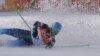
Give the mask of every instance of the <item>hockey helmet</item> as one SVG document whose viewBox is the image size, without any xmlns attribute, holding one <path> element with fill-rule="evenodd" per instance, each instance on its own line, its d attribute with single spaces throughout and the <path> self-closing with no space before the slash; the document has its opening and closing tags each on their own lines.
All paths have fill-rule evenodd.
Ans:
<svg viewBox="0 0 100 56">
<path fill-rule="evenodd" d="M 53 22 L 52 28 L 57 31 L 60 31 L 62 27 L 62 26 L 59 22 L 55 22 L 54 24 Z"/>
</svg>

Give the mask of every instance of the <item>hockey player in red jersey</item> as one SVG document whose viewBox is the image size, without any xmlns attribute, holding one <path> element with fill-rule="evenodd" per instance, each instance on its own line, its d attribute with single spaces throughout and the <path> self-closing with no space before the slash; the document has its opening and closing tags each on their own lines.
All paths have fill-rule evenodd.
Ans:
<svg viewBox="0 0 100 56">
<path fill-rule="evenodd" d="M 36 21 L 33 26 L 33 30 L 32 31 L 21 29 L 14 28 L 6 29 L 0 29 L 0 34 L 4 34 L 12 36 L 18 39 L 11 41 L 10 40 L 7 44 L 9 45 L 10 42 L 10 45 L 17 46 L 29 46 L 34 45 L 32 46 L 39 45 L 45 45 L 46 48 L 49 48 L 47 47 L 52 48 L 53 47 L 56 41 L 55 42 L 55 37 L 60 31 L 62 27 L 62 25 L 58 22 L 53 23 L 51 27 L 50 28 L 47 24 L 39 22 L 40 21 Z"/>
<path fill-rule="evenodd" d="M 42 38 L 43 44 L 47 46 L 45 47 L 53 47 L 55 43 L 55 35 L 57 35 L 60 31 L 62 26 L 61 25 L 59 22 L 55 22 L 50 28 L 48 25 L 37 21 L 34 25 L 33 28 L 34 26 L 33 31 L 33 37 L 36 38 L 38 37 L 36 36 L 38 36 Z M 39 36 L 39 35 L 40 35 L 41 36 Z"/>
</svg>

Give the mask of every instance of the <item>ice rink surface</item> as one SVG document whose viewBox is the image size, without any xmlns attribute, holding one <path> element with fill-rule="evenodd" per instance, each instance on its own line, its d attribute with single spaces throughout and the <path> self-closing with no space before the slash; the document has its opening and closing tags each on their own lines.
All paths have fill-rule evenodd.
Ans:
<svg viewBox="0 0 100 56">
<path fill-rule="evenodd" d="M 51 49 L 47 49 L 42 47 L 35 47 L 37 46 L 33 47 L 0 47 L 0 56 L 100 56 L 100 16 L 98 15 L 74 15 L 62 14 L 64 15 L 59 14 L 55 14 L 51 13 L 50 14 L 43 12 L 45 13 L 36 13 L 36 14 L 34 13 L 30 14 L 32 13 L 27 14 L 29 13 L 22 13 L 22 15 L 30 26 L 32 27 L 33 23 L 36 21 L 40 21 L 51 25 L 53 23 L 57 21 L 61 23 L 62 23 L 63 27 L 61 32 L 56 37 L 56 42 L 55 47 Z M 10 12 L 5 12 L 7 13 L 2 12 L 2 14 L 0 11 L 0 28 L 17 28 L 30 30 L 27 27 L 17 14 L 13 12 L 12 13 Z M 13 37 L 4 35 L 0 35 L 0 40 L 11 39 L 13 39 Z M 78 46 L 80 47 L 76 46 L 72 46 L 75 45 L 83 45 L 83 46 Z M 91 46 L 84 46 L 84 45 L 87 45 L 88 44 Z M 65 46 L 67 47 L 62 47 Z"/>
<path fill-rule="evenodd" d="M 31 48 L 27 47 L 29 48 L 23 47 L 18 48 L 20 47 L 9 48 L 7 47 L 3 47 L 1 48 L 0 49 L 0 56 L 100 56 L 100 48 L 84 47 L 61 47 L 63 48 L 59 47 L 55 47 L 51 49 L 47 49 L 38 47 Z"/>
</svg>

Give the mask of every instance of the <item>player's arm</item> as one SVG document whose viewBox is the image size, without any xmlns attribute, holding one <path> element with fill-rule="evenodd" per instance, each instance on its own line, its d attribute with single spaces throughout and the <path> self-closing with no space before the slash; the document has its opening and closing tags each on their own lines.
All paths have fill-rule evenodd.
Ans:
<svg viewBox="0 0 100 56">
<path fill-rule="evenodd" d="M 55 35 L 52 29 L 51 29 L 47 32 L 50 32 L 46 35 L 48 35 L 49 39 L 48 43 L 46 45 L 46 49 L 47 47 L 52 48 L 53 47 L 56 41 L 55 40 Z"/>
<path fill-rule="evenodd" d="M 56 41 L 55 42 L 55 38 L 49 38 L 49 40 L 47 44 L 46 43 L 46 48 L 52 48 L 54 45 Z"/>
</svg>

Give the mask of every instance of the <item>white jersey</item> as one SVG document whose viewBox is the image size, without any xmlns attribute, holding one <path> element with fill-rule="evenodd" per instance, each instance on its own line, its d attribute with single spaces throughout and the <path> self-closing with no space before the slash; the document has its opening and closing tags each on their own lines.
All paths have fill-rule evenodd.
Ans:
<svg viewBox="0 0 100 56">
<path fill-rule="evenodd" d="M 43 45 L 43 40 L 40 32 L 38 28 L 38 34 L 36 38 L 32 38 L 34 39 L 32 40 L 34 45 Z M 37 38 L 39 39 L 36 39 Z"/>
</svg>

